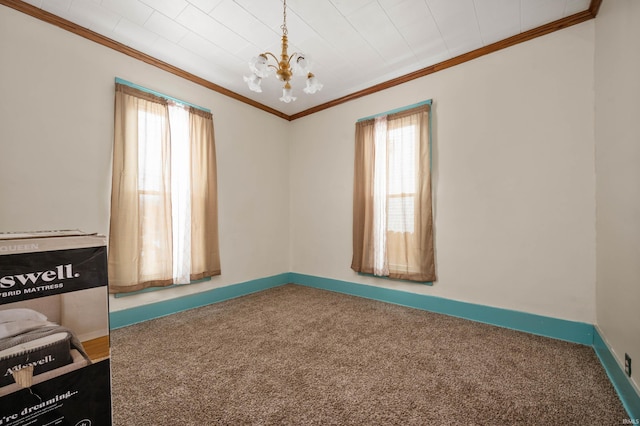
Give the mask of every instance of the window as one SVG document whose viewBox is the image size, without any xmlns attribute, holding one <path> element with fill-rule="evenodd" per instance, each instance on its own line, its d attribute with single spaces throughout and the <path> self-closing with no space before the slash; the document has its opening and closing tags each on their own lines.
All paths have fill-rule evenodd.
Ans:
<svg viewBox="0 0 640 426">
<path fill-rule="evenodd" d="M 416 132 L 415 125 L 408 125 L 388 132 L 388 202 L 388 217 L 387 230 L 391 232 L 414 233 L 414 209 L 417 183 L 416 144 Z"/>
<path fill-rule="evenodd" d="M 220 274 L 217 221 L 217 195 L 215 150 L 212 117 L 210 113 L 125 84 L 116 83 L 114 153 L 112 187 L 111 222 L 109 240 L 109 287 L 111 293 L 125 293 L 152 287 L 189 283 L 194 280 Z"/>
<path fill-rule="evenodd" d="M 362 120 L 356 123 L 356 151 L 354 181 L 353 255 L 352 267 L 355 271 L 394 278 L 425 282 L 435 280 L 430 169 L 430 101 L 418 106 L 395 113 Z"/>
</svg>

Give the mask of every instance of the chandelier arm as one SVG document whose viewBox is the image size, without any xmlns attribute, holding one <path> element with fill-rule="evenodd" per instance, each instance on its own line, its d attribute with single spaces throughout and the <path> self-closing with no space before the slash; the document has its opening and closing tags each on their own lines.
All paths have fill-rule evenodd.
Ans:
<svg viewBox="0 0 640 426">
<path fill-rule="evenodd" d="M 269 57 L 273 58 L 276 63 L 280 63 L 279 62 L 277 58 L 273 53 L 269 52 L 265 52 L 261 55 L 267 56 L 271 56 Z M 273 66 L 271 65 L 270 65 L 268 66 Z"/>
<path fill-rule="evenodd" d="M 293 52 L 289 57 L 287 62 L 290 66 L 292 59 L 293 61 L 294 57 L 302 57 L 302 54 L 298 52 Z"/>
</svg>

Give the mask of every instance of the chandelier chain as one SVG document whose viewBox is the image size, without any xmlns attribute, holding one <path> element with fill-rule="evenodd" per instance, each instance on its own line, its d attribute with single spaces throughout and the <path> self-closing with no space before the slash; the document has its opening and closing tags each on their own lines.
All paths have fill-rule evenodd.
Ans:
<svg viewBox="0 0 640 426">
<path fill-rule="evenodd" d="M 283 23 L 281 27 L 284 36 L 288 35 L 288 32 L 286 22 L 287 13 L 286 12 L 286 0 L 284 0 L 283 3 L 284 4 L 283 11 Z"/>
</svg>

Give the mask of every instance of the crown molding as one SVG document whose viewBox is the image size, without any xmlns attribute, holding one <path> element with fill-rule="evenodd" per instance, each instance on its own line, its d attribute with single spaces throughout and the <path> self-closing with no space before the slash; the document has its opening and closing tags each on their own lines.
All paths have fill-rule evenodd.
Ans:
<svg viewBox="0 0 640 426">
<path fill-rule="evenodd" d="M 591 0 L 589 9 L 530 30 L 447 60 L 336 99 L 292 115 L 286 114 L 241 95 L 200 77 L 111 39 L 51 13 L 20 0 L 0 0 L 0 4 L 21 12 L 107 47 L 195 83 L 201 86 L 287 120 L 292 121 L 341 104 L 426 76 L 512 46 L 595 18 L 599 10 L 602 0 Z"/>
<path fill-rule="evenodd" d="M 200 77 L 139 51 L 58 16 L 32 5 L 19 0 L 0 0 L 1 4 L 63 29 L 121 53 L 156 67 L 209 89 L 277 116 L 288 120 L 290 119 L 288 115 L 241 95 Z"/>
<path fill-rule="evenodd" d="M 556 31 L 581 23 L 595 18 L 602 0 L 592 0 L 589 9 L 513 36 L 450 59 L 376 85 L 289 116 L 291 121 L 341 104 L 362 97 L 411 81 L 478 58 L 485 55 L 510 47 Z"/>
</svg>

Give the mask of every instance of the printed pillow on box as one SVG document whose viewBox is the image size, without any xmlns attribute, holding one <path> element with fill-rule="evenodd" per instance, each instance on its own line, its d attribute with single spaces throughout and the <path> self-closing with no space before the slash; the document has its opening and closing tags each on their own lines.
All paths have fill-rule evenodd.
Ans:
<svg viewBox="0 0 640 426">
<path fill-rule="evenodd" d="M 13 322 L 13 321 L 30 320 L 47 321 L 47 317 L 40 313 L 31 309 L 23 308 L 0 310 L 0 323 Z"/>
<path fill-rule="evenodd" d="M 23 320 L 0 323 L 0 339 L 2 339 L 15 336 L 50 325 L 55 325 L 47 321 L 35 320 L 29 320 Z"/>
</svg>

